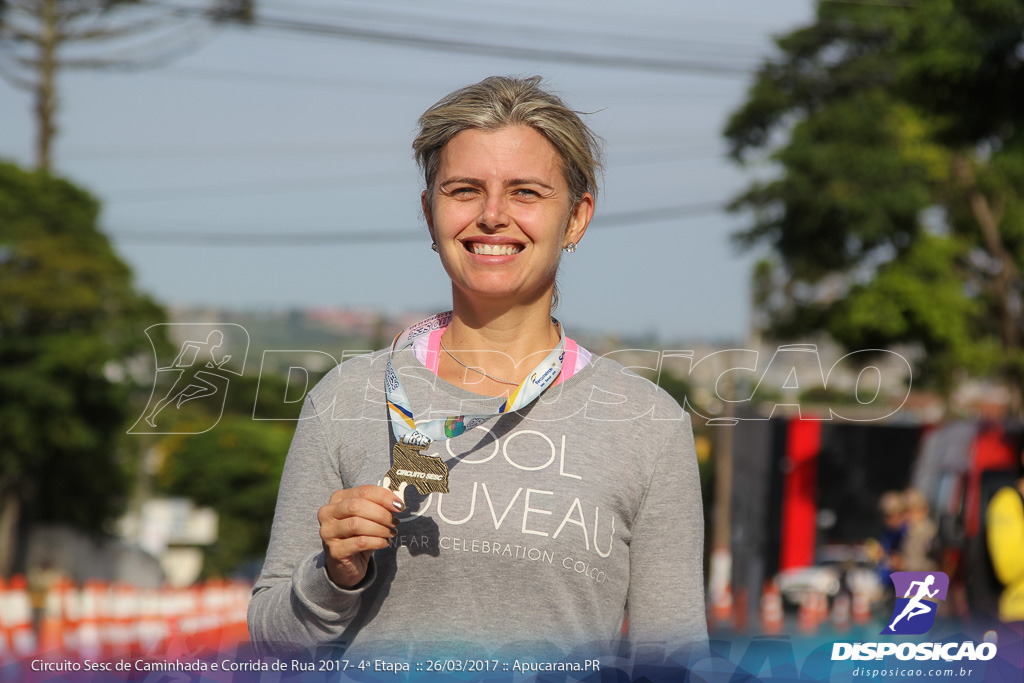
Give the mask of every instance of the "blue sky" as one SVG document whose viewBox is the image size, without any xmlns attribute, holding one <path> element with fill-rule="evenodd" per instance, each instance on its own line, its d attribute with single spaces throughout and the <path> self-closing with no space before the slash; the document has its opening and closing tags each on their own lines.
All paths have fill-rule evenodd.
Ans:
<svg viewBox="0 0 1024 683">
<path fill-rule="evenodd" d="M 55 169 L 96 193 L 104 202 L 102 225 L 135 271 L 139 284 L 165 303 L 253 309 L 322 306 L 438 311 L 450 305 L 449 282 L 432 251 L 419 210 L 420 181 L 409 148 L 418 114 L 450 90 L 493 74 L 540 74 L 575 107 L 592 113 L 587 122 L 606 140 L 607 169 L 594 223 L 576 253 L 563 258 L 559 315 L 570 335 L 577 328 L 680 339 L 743 339 L 748 330 L 750 254 L 738 255 L 727 240 L 747 219 L 707 208 L 740 192 L 757 171 L 739 169 L 725 158 L 721 132 L 727 114 L 741 102 L 751 78 L 744 73 L 772 51 L 770 37 L 810 20 L 810 0 L 645 1 L 632 3 L 519 0 L 515 2 L 349 2 L 345 0 L 269 0 L 260 4 L 264 16 L 381 32 L 534 51 L 527 59 L 433 50 L 387 42 L 304 34 L 270 28 L 206 28 L 194 23 L 192 52 L 167 67 L 141 72 L 70 72 L 62 75 Z M 30 165 L 33 133 L 29 95 L 0 82 L 0 156 Z M 422 240 L 388 244 L 302 243 L 299 235 L 378 231 L 421 232 Z M 666 71 L 615 66 L 616 56 L 695 65 Z M 600 64 L 577 64 L 538 56 L 538 50 L 605 56 Z M 655 219 L 642 211 L 694 206 L 693 216 Z M 254 247 L 252 234 L 296 240 L 292 243 Z M 211 235 L 227 235 L 225 247 L 200 243 Z"/>
</svg>

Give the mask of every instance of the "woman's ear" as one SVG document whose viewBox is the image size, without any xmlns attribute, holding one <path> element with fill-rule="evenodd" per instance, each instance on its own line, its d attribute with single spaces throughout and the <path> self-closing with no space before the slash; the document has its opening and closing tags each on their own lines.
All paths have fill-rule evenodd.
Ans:
<svg viewBox="0 0 1024 683">
<path fill-rule="evenodd" d="M 594 200 L 592 195 L 587 191 L 571 210 L 568 224 L 564 240 L 563 247 L 572 242 L 578 244 L 581 240 L 592 218 L 594 210 Z"/>
<path fill-rule="evenodd" d="M 436 238 L 434 232 L 432 210 L 429 199 L 428 193 L 426 190 L 421 193 L 421 206 L 423 213 L 432 241 L 436 243 Z"/>
</svg>

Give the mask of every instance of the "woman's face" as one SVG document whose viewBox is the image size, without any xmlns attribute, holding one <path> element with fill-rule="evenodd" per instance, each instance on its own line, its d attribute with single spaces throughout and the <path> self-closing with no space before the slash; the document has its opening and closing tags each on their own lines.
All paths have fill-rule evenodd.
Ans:
<svg viewBox="0 0 1024 683">
<path fill-rule="evenodd" d="M 512 303 L 550 298 L 562 248 L 570 242 L 579 242 L 593 213 L 593 197 L 588 193 L 572 208 L 560 157 L 552 144 L 530 126 L 514 126 L 492 131 L 469 129 L 458 133 L 444 148 L 432 195 L 423 194 L 423 209 L 432 237 L 437 244 L 442 262 L 456 289 L 468 296 Z"/>
</svg>

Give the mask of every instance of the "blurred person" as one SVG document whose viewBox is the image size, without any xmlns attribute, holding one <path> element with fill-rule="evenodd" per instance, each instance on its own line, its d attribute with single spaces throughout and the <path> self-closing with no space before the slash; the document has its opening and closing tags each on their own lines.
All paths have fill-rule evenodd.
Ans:
<svg viewBox="0 0 1024 683">
<path fill-rule="evenodd" d="M 695 450 L 690 419 L 667 393 L 608 358 L 595 356 L 571 339 L 551 314 L 557 299 L 556 276 L 563 252 L 576 252 L 593 214 L 600 160 L 600 142 L 573 110 L 541 86 L 541 79 L 492 77 L 449 94 L 422 114 L 413 147 L 426 184 L 420 201 L 434 250 L 452 283 L 452 309 L 404 330 L 387 349 L 343 363 L 308 395 L 285 466 L 265 565 L 253 591 L 249 614 L 250 635 L 261 651 L 297 646 L 342 645 L 350 652 L 507 653 L 602 652 L 618 646 L 628 608 L 628 639 L 700 651 L 707 645 L 702 567 L 703 521 Z"/>
<path fill-rule="evenodd" d="M 1024 451 L 1020 456 L 1017 486 L 1004 486 L 995 493 L 986 509 L 986 539 L 993 569 L 996 577 L 1003 586 L 998 603 L 999 619 L 1004 622 L 1024 622 Z"/>
<path fill-rule="evenodd" d="M 882 515 L 883 523 L 883 530 L 879 540 L 882 552 L 880 567 L 884 572 L 884 579 L 893 571 L 902 571 L 904 563 L 901 549 L 907 530 L 906 502 L 902 493 L 895 491 L 890 491 L 883 494 L 879 502 L 879 509 Z"/>
<path fill-rule="evenodd" d="M 26 573 L 26 577 L 32 611 L 33 628 L 37 634 L 45 611 L 48 594 L 65 575 L 50 558 L 44 558 L 39 562 L 30 566 Z"/>
<path fill-rule="evenodd" d="M 908 489 L 904 494 L 906 532 L 900 545 L 900 552 L 903 571 L 932 571 L 936 570 L 935 551 L 937 527 L 930 517 L 929 505 L 924 495 L 916 489 Z"/>
</svg>

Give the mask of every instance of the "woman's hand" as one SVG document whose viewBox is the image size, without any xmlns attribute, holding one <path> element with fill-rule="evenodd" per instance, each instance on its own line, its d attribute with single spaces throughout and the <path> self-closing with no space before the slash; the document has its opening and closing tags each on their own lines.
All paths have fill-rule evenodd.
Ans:
<svg viewBox="0 0 1024 683">
<path fill-rule="evenodd" d="M 379 486 L 366 485 L 349 489 L 338 490 L 331 497 L 330 502 L 319 509 L 318 517 L 327 573 L 334 583 L 343 588 L 352 588 L 365 578 L 370 557 L 374 550 L 386 548 L 397 532 L 398 520 L 395 513 L 404 509 L 404 502 L 394 492 Z"/>
</svg>

